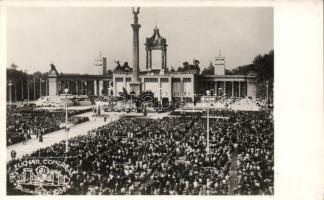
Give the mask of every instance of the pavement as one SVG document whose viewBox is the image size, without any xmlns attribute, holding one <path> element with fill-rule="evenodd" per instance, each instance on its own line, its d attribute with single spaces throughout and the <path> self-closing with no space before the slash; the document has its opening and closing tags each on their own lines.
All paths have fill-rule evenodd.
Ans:
<svg viewBox="0 0 324 200">
<path fill-rule="evenodd" d="M 16 151 L 16 158 L 21 158 L 23 155 L 30 154 L 38 149 L 47 147 L 66 139 L 66 134 L 64 129 L 60 129 L 60 130 L 45 134 L 43 137 L 43 142 L 39 142 L 35 135 L 32 135 L 32 139 L 28 140 L 25 145 L 21 142 L 13 145 L 7 146 L 6 150 L 7 156 L 7 161 L 11 160 L 11 151 L 14 150 Z M 93 112 L 82 113 L 76 116 L 84 116 L 89 117 L 89 121 L 71 127 L 68 133 L 68 138 L 75 137 L 81 135 L 87 135 L 88 131 L 104 125 L 116 120 L 126 113 L 124 112 L 103 112 L 102 114 L 106 116 L 108 115 L 106 123 L 104 121 L 104 117 L 95 117 Z M 148 118 L 157 119 L 167 116 L 170 113 L 168 112 L 164 113 L 148 113 L 147 116 Z"/>
<path fill-rule="evenodd" d="M 13 145 L 7 146 L 6 150 L 7 152 L 7 161 L 11 160 L 11 151 L 14 150 L 17 152 L 16 158 L 20 158 L 24 155 L 29 154 L 38 149 L 46 147 L 66 139 L 66 134 L 64 129 L 59 130 L 43 135 L 43 142 L 39 142 L 35 135 L 32 136 L 32 139 L 28 140 L 25 145 L 21 142 Z M 71 127 L 68 133 L 68 138 L 74 137 L 80 135 L 87 135 L 88 131 L 104 125 L 116 120 L 124 113 L 112 112 L 107 113 L 109 116 L 106 122 L 104 122 L 104 118 L 94 117 L 92 112 L 86 112 L 77 116 L 85 116 L 89 117 L 89 121 Z"/>
</svg>

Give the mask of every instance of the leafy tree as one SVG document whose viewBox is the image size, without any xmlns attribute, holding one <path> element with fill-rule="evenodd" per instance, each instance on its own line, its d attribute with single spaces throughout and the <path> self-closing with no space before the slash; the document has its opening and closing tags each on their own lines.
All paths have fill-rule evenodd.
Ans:
<svg viewBox="0 0 324 200">
<path fill-rule="evenodd" d="M 18 67 L 19 66 L 13 63 L 10 65 L 10 69 L 17 70 Z"/>
<path fill-rule="evenodd" d="M 210 64 L 207 68 L 206 68 L 203 70 L 201 74 L 204 75 L 214 75 L 215 71 L 214 73 L 215 69 L 211 61 Z"/>
<path fill-rule="evenodd" d="M 179 67 L 177 71 L 180 72 L 182 72 L 192 70 L 196 70 L 198 73 L 199 75 L 200 69 L 199 64 L 199 60 L 195 60 L 194 58 L 193 63 L 194 64 L 188 64 L 190 63 L 186 61 L 184 62 L 183 63 L 183 67 Z"/>
<path fill-rule="evenodd" d="M 266 96 L 267 86 L 268 86 L 269 91 L 268 89 L 270 99 L 274 98 L 273 97 L 273 91 L 272 91 L 274 79 L 274 52 L 272 49 L 269 53 L 262 55 L 258 55 L 254 58 L 253 63 L 248 65 L 240 66 L 230 71 L 226 72 L 226 74 L 243 75 L 247 75 L 251 72 L 255 72 L 256 73 L 257 85 L 257 96 L 264 98 Z"/>
</svg>

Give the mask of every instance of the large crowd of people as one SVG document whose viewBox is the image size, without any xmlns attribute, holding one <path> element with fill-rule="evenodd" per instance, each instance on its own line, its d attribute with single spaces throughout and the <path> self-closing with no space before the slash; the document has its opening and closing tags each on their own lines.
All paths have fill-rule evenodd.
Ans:
<svg viewBox="0 0 324 200">
<path fill-rule="evenodd" d="M 264 111 L 258 112 L 229 111 L 223 110 L 211 112 L 210 126 L 209 149 L 207 149 L 206 124 L 205 114 L 199 113 L 194 113 L 190 115 L 174 115 L 156 120 L 144 118 L 121 119 L 93 130 L 87 135 L 71 138 L 69 142 L 69 152 L 65 154 L 65 141 L 57 143 L 49 147 L 40 149 L 22 158 L 27 159 L 33 157 L 62 157 L 67 156 L 65 162 L 69 164 L 73 169 L 67 194 L 103 194 L 118 195 L 131 194 L 154 195 L 218 195 L 235 194 L 273 194 L 273 167 L 274 163 L 273 152 L 273 123 L 269 113 Z M 237 166 L 237 187 L 231 188 L 230 182 L 231 176 L 232 154 L 236 154 L 235 162 Z M 8 171 L 12 170 L 15 163 L 20 162 L 21 158 L 8 162 Z"/>
<path fill-rule="evenodd" d="M 61 109 L 62 110 L 55 110 L 37 109 L 30 107 L 17 107 L 12 109 L 8 109 L 7 114 L 6 127 L 7 141 L 7 145 L 11 145 L 16 143 L 25 141 L 31 138 L 33 134 L 38 137 L 48 133 L 60 129 L 61 125 L 65 120 L 65 111 Z M 68 112 L 69 120 L 74 124 L 78 124 L 89 120 L 88 117 L 79 117 L 73 116 L 83 112 L 79 110 L 71 110 Z"/>
</svg>

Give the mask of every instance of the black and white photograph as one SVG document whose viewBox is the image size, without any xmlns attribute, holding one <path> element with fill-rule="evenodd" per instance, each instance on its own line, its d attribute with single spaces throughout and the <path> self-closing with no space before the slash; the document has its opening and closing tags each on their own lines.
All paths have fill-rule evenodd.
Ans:
<svg viewBox="0 0 324 200">
<path fill-rule="evenodd" d="M 2 177 L 2 183 L 6 185 L 6 196 L 29 195 L 148 195 L 271 196 L 276 195 L 275 182 L 276 172 L 275 145 L 276 105 L 275 57 L 274 32 L 275 14 L 273 6 L 212 6 L 208 7 L 190 6 L 147 6 L 131 4 L 127 6 L 48 6 L 10 6 L 6 8 L 6 38 L 5 95 L 6 99 L 5 136 L 6 146 L 5 161 L 6 177 Z"/>
</svg>

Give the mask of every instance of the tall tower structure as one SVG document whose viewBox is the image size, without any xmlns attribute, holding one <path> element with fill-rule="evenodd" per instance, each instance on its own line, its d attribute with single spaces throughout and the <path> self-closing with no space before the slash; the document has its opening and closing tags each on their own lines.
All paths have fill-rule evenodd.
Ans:
<svg viewBox="0 0 324 200">
<path fill-rule="evenodd" d="M 102 75 L 106 74 L 107 68 L 107 61 L 106 57 L 102 57 L 101 53 L 100 51 L 99 57 L 95 59 L 95 75 Z"/>
<path fill-rule="evenodd" d="M 145 42 L 146 50 L 146 67 L 148 70 L 152 70 L 152 50 L 161 50 L 161 70 L 165 70 L 167 67 L 167 46 L 166 39 L 160 35 L 159 30 L 156 25 L 152 36 L 150 38 L 146 38 L 146 44 Z"/>
<path fill-rule="evenodd" d="M 223 56 L 221 56 L 221 52 L 219 50 L 219 54 L 215 59 L 215 69 L 214 71 L 215 75 L 225 75 L 225 57 Z"/>
<path fill-rule="evenodd" d="M 134 91 L 136 95 L 140 95 L 141 91 L 141 83 L 139 80 L 139 30 L 141 26 L 138 22 L 138 16 L 140 9 L 139 7 L 136 8 L 136 12 L 133 6 L 133 8 L 132 9 L 134 17 L 134 22 L 131 26 L 133 30 L 133 73 L 132 80 L 130 84 L 130 89 L 133 93 Z"/>
</svg>

